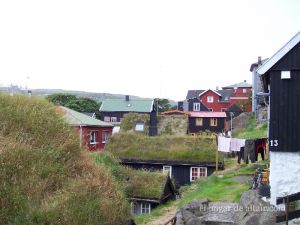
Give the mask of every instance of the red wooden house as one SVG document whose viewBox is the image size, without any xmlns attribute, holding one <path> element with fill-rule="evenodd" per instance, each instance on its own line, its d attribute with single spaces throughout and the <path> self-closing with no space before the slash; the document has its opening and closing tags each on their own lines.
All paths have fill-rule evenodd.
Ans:
<svg viewBox="0 0 300 225">
<path fill-rule="evenodd" d="M 252 95 L 251 90 L 252 92 L 252 85 L 247 83 L 245 79 L 244 82 L 238 83 L 233 85 L 222 87 L 223 90 L 232 90 L 232 93 L 230 97 L 230 105 L 232 105 L 234 104 L 242 106 L 242 110 L 245 111 L 249 112 L 252 111 L 252 102 L 250 102 L 250 96 Z"/>
<path fill-rule="evenodd" d="M 237 105 L 242 108 L 243 111 L 251 111 L 251 104 L 249 96 L 251 95 L 252 86 L 245 81 L 243 82 L 223 87 L 222 90 L 210 90 L 212 89 L 204 90 L 189 90 L 185 101 L 178 103 L 182 106 L 178 108 L 184 111 L 206 111 L 206 108 L 212 112 L 223 112 L 227 111 L 233 105 Z M 194 106 L 195 104 L 195 99 L 199 99 L 198 101 L 202 103 L 205 107 L 192 107 L 187 103 L 193 101 Z M 186 107 L 185 106 L 185 102 L 187 102 Z"/>
<path fill-rule="evenodd" d="M 105 145 L 107 142 L 109 137 L 112 133 L 113 125 L 109 123 L 93 118 L 82 113 L 77 112 L 68 108 L 60 106 L 57 110 L 59 114 L 61 114 L 72 127 L 78 132 L 80 139 L 80 145 L 85 146 L 91 151 L 95 151 L 104 149 Z"/>
</svg>

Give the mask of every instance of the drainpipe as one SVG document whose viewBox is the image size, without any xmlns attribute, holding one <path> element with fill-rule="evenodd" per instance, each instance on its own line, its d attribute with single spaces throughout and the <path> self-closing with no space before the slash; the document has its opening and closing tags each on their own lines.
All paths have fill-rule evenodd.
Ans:
<svg viewBox="0 0 300 225">
<path fill-rule="evenodd" d="M 80 149 L 82 146 L 82 125 L 80 125 Z"/>
</svg>

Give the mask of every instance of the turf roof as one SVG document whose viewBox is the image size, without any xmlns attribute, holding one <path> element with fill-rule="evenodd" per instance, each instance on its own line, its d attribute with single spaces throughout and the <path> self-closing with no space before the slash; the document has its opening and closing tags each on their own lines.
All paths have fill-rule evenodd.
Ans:
<svg viewBox="0 0 300 225">
<path fill-rule="evenodd" d="M 109 143 L 106 146 L 106 150 L 107 150 L 116 156 L 120 158 L 143 160 L 159 160 L 191 162 L 214 162 L 215 160 L 216 148 L 217 150 L 215 138 L 209 137 L 198 137 L 186 136 L 182 137 L 172 136 L 164 136 L 150 137 L 143 135 L 139 135 L 135 133 L 120 133 L 112 136 Z"/>
</svg>

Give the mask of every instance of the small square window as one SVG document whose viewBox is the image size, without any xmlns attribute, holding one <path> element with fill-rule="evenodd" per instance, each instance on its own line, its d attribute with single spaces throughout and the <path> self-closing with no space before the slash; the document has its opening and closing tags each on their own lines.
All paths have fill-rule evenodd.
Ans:
<svg viewBox="0 0 300 225">
<path fill-rule="evenodd" d="M 168 173 L 171 178 L 172 175 L 172 166 L 163 166 L 163 173 Z"/>
<path fill-rule="evenodd" d="M 109 131 L 105 130 L 103 130 L 102 133 L 102 143 L 107 143 L 109 136 Z"/>
<path fill-rule="evenodd" d="M 205 167 L 191 167 L 190 172 L 190 181 L 193 181 L 202 177 L 206 177 L 207 175 L 207 168 Z"/>
<path fill-rule="evenodd" d="M 141 123 L 136 123 L 135 130 L 136 131 L 138 131 L 143 132 L 144 130 L 144 123 L 140 122 Z"/>
<path fill-rule="evenodd" d="M 196 118 L 196 126 L 203 126 L 203 118 Z"/>
<path fill-rule="evenodd" d="M 151 204 L 149 203 L 143 203 L 142 201 L 141 206 L 141 214 L 150 214 L 151 210 Z"/>
<path fill-rule="evenodd" d="M 109 116 L 105 116 L 104 119 L 105 122 L 110 122 L 110 117 Z"/>
<path fill-rule="evenodd" d="M 98 131 L 91 131 L 90 134 L 90 144 L 96 144 L 97 142 Z"/>
<path fill-rule="evenodd" d="M 210 126 L 217 126 L 217 118 L 211 118 L 210 121 Z"/>
<path fill-rule="evenodd" d="M 214 97 L 212 96 L 207 96 L 207 102 L 209 103 L 213 103 L 214 101 Z"/>
<path fill-rule="evenodd" d="M 200 111 L 200 103 L 193 103 L 193 111 Z"/>
<path fill-rule="evenodd" d="M 111 122 L 117 122 L 117 117 L 111 117 Z"/>
<path fill-rule="evenodd" d="M 243 93 L 247 93 L 247 89 L 243 89 Z"/>
</svg>

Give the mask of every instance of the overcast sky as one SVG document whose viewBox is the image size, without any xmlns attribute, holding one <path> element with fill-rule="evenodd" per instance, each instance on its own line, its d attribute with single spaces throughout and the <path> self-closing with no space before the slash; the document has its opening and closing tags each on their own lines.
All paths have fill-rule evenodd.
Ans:
<svg viewBox="0 0 300 225">
<path fill-rule="evenodd" d="M 300 30 L 300 0 L 294 0 L 169 0 L 107 0 L 103 1 L 77 0 L 28 0 L 24 1 L 2 0 L 0 4 L 0 85 L 15 84 L 32 88 L 54 88 L 135 95 L 143 97 L 162 97 L 177 100 L 184 99 L 188 89 L 213 89 L 247 80 L 251 83 L 250 65 L 257 61 L 257 56 L 270 57 Z"/>
</svg>

